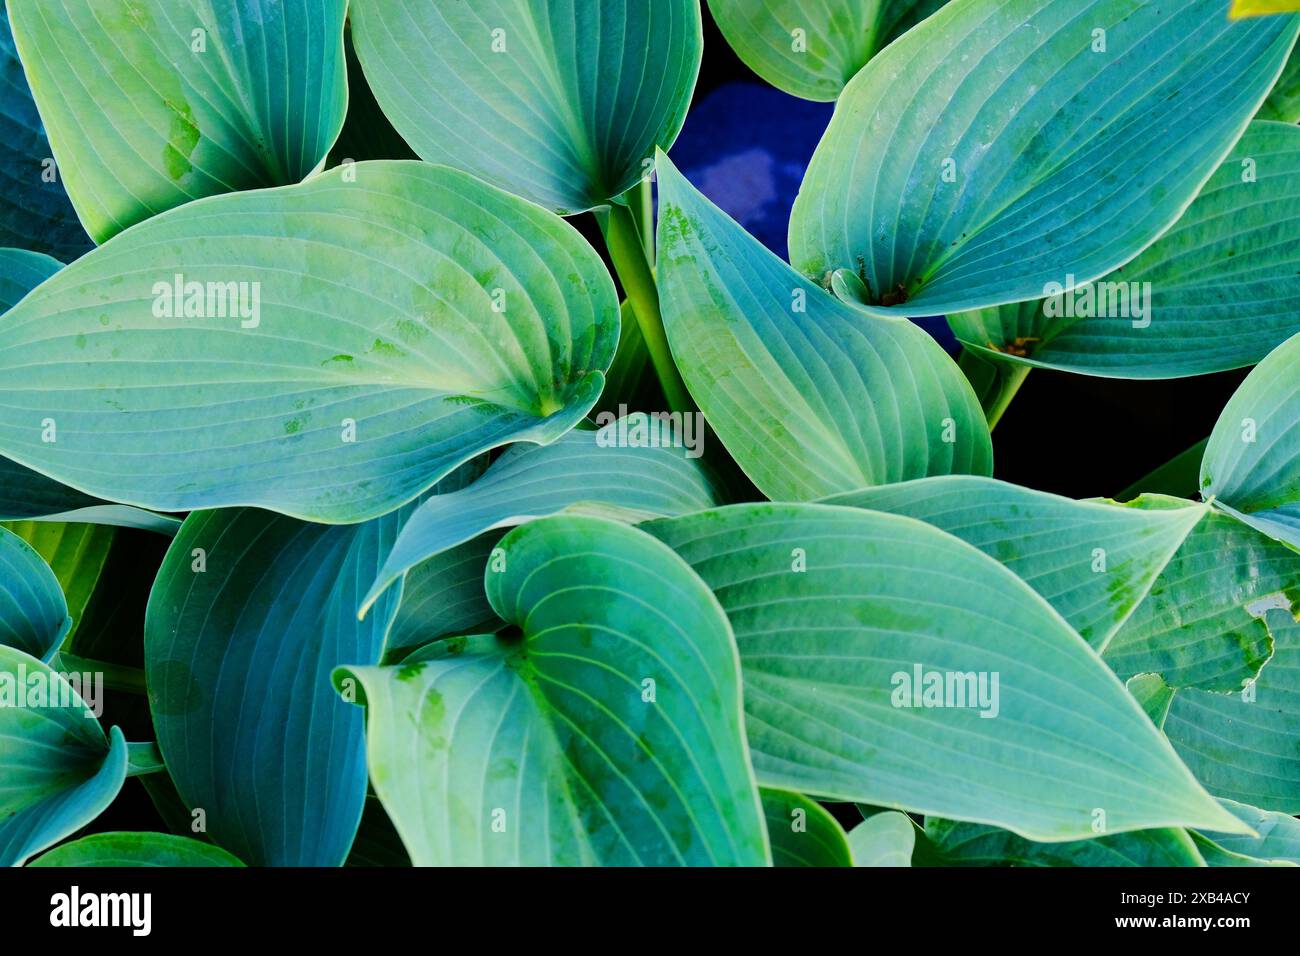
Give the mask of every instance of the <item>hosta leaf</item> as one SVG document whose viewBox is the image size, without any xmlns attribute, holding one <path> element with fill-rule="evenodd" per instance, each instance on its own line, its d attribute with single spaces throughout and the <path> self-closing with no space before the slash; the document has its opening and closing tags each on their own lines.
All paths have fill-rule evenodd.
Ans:
<svg viewBox="0 0 1300 956">
<path fill-rule="evenodd" d="M 346 696 L 359 687 L 366 709 L 371 780 L 416 864 L 766 864 L 769 857 L 758 794 L 747 759 L 735 647 L 725 617 L 705 585 L 668 548 L 636 529 L 600 518 L 559 515 L 516 528 L 502 542 L 506 570 L 486 573 L 487 592 L 494 608 L 517 631 L 435 643 L 400 667 L 344 669 L 335 674 L 335 683 Z"/>
<path fill-rule="evenodd" d="M 1202 495 L 1215 498 L 1233 514 L 1268 535 L 1300 551 L 1300 334 L 1273 351 L 1247 378 L 1225 408 L 1213 432 L 1202 463 L 1201 476 Z"/>
<path fill-rule="evenodd" d="M 968 346 L 1010 361 L 1080 373 L 1128 378 L 1167 378 L 1215 372 L 1254 364 L 1300 329 L 1300 141 L 1300 127 L 1255 121 L 1177 224 L 1137 258 L 1103 279 L 1052 299 L 979 310 L 949 317 L 954 333 Z"/>
<path fill-rule="evenodd" d="M 59 516 L 72 512 L 82 512 L 81 520 L 97 523 L 147 527 L 163 531 L 170 521 L 138 510 L 104 505 L 96 499 L 76 491 L 7 459 L 0 458 L 0 521 Z M 0 313 L 6 312 L 43 281 L 62 268 L 62 264 L 48 256 L 19 249 L 0 249 Z"/>
<path fill-rule="evenodd" d="M 1265 616 L 1268 609 L 1300 598 L 1300 557 L 1230 517 L 1207 510 L 1159 576 L 1145 598 L 1105 648 L 1105 660 L 1123 680 L 1142 673 L 1158 673 L 1172 688 L 1193 687 L 1224 694 L 1241 689 L 1244 682 L 1257 676 L 1274 650 Z"/>
<path fill-rule="evenodd" d="M 916 840 L 916 827 L 906 814 L 888 811 L 872 815 L 852 829 L 847 835 L 856 867 L 910 867 Z"/>
<path fill-rule="evenodd" d="M 367 787 L 362 715 L 333 694 L 328 675 L 340 664 L 377 664 L 401 591 L 384 596 L 364 623 L 356 619 L 362 590 L 372 578 L 410 507 L 380 519 L 357 526 L 312 525 L 250 509 L 197 512 L 189 517 L 169 551 L 150 597 L 145 630 L 145 660 L 150 703 L 160 750 L 187 806 L 205 811 L 208 835 L 250 865 L 338 866 L 345 860 L 361 815 Z"/>
<path fill-rule="evenodd" d="M 493 551 L 506 532 L 497 529 L 450 548 L 415 566 L 406 574 L 401 591 L 401 603 L 389 635 L 385 651 L 392 658 L 441 638 L 497 631 L 502 623 L 488 602 L 484 586 L 484 574 Z"/>
<path fill-rule="evenodd" d="M 656 145 L 669 148 L 682 126 L 697 79 L 703 46 L 699 0 L 482 0 L 472 3 L 430 3 L 425 0 L 354 0 L 351 11 L 353 41 L 375 98 L 402 137 L 427 161 L 461 168 L 564 215 L 600 206 L 623 194 L 648 173 Z"/>
<path fill-rule="evenodd" d="M 824 503 L 872 509 L 917 518 L 961 538 L 1008 567 L 1048 601 L 1094 649 L 1100 650 L 1146 595 L 1150 587 L 1202 514 L 1204 509 L 1139 510 L 1098 503 L 1075 501 L 990 479 L 959 476 L 928 479 L 833 496 Z"/>
<path fill-rule="evenodd" d="M 9 8 L 15 40 L 70 197 L 88 231 L 98 243 L 140 221 L 191 200 L 220 193 L 299 182 L 321 163 L 342 127 L 347 101 L 343 41 L 346 0 L 285 3 L 280 0 L 104 0 L 89 5 L 81 0 L 10 0 Z"/>
<path fill-rule="evenodd" d="M 1264 860 L 1226 849 L 1198 832 L 1192 831 L 1190 835 L 1200 855 L 1209 867 L 1289 867 L 1294 865 L 1287 861 L 1276 860 Z"/>
<path fill-rule="evenodd" d="M 0 248 L 0 314 L 8 311 L 33 289 L 62 268 L 62 263 L 47 255 L 16 248 Z"/>
<path fill-rule="evenodd" d="M 1286 610 L 1274 610 L 1267 613 L 1267 622 L 1276 645 L 1274 653 L 1255 681 L 1235 694 L 1218 694 L 1192 688 L 1179 689 L 1172 700 L 1163 730 L 1187 765 L 1212 794 L 1266 810 L 1292 814 L 1300 813 L 1300 627 Z"/>
<path fill-rule="evenodd" d="M 64 640 L 72 640 L 83 618 L 85 610 L 97 586 L 115 536 L 114 528 L 89 524 L 53 522 L 22 522 L 8 525 L 9 529 L 30 544 L 54 572 L 59 587 L 66 601 L 66 615 L 72 621 Z"/>
<path fill-rule="evenodd" d="M 1126 687 L 1156 727 L 1162 731 L 1175 690 L 1167 685 L 1159 674 L 1139 674 L 1129 678 L 1126 682 Z"/>
<path fill-rule="evenodd" d="M 1291 51 L 1300 20 L 1285 17 L 1230 23 L 1219 0 L 1195 0 L 1174 4 L 1127 0 L 1026 0 L 1012 4 L 975 0 L 954 0 L 878 55 L 847 85 L 795 203 L 790 229 L 791 260 L 797 269 L 816 278 L 844 269 L 843 281 L 871 311 L 925 316 L 950 313 L 1042 297 L 1050 282 L 1091 281 L 1126 263 L 1175 223 L 1232 147 L 1267 95 Z"/>
<path fill-rule="evenodd" d="M 111 832 L 94 834 L 62 845 L 32 861 L 29 867 L 242 867 L 243 863 L 219 847 L 181 836 L 149 832 Z"/>
<path fill-rule="evenodd" d="M 1220 801 L 1223 806 L 1254 830 L 1257 835 L 1206 833 L 1201 835 L 1211 840 L 1223 850 L 1266 861 L 1283 861 L 1300 865 L 1300 821 L 1291 815 L 1266 811 L 1226 799 Z"/>
<path fill-rule="evenodd" d="M 484 475 L 464 490 L 432 496 L 409 518 L 366 600 L 365 607 L 409 569 L 489 530 L 507 527 L 563 511 L 599 512 L 635 521 L 702 510 L 723 502 L 710 474 L 698 461 L 702 447 L 693 451 L 682 446 L 684 439 L 683 421 L 694 425 L 694 419 L 676 419 L 677 428 L 667 420 L 636 413 L 596 431 L 575 430 L 547 447 L 519 445 L 507 450 Z M 696 432 L 691 443 L 704 441 L 702 432 Z"/>
<path fill-rule="evenodd" d="M 684 380 L 723 444 L 762 492 L 771 499 L 805 500 L 843 491 L 937 474 L 992 471 L 992 451 L 986 419 L 965 377 L 931 337 L 907 321 L 869 320 L 794 272 L 691 186 L 664 155 L 660 157 L 659 277 L 667 335 Z"/>
<path fill-rule="evenodd" d="M 1113 674 L 1046 601 L 995 561 L 959 539 L 913 519 L 841 506 L 741 505 L 645 525 L 682 555 L 716 592 L 737 637 L 744 672 L 746 720 L 756 774 L 764 786 L 1003 826 L 1032 839 L 1065 840 L 1093 836 L 1094 813 L 1102 812 L 1112 833 L 1156 826 L 1203 825 L 1227 815 L 1196 783 Z M 934 701 L 952 706 L 915 706 L 935 674 L 948 691 Z"/>
<path fill-rule="evenodd" d="M 1289 123 L 1300 121 L 1300 46 L 1293 51 L 1281 77 L 1259 113 L 1259 118 Z"/>
<path fill-rule="evenodd" d="M 793 792 L 763 788 L 760 792 L 773 863 L 776 867 L 848 867 L 854 864 L 845 832 L 831 814 L 813 799 Z"/>
<path fill-rule="evenodd" d="M 709 0 L 710 9 L 725 38 L 743 61 L 767 82 L 793 95 L 817 101 L 834 101 L 847 83 L 869 59 L 891 42 L 943 5 L 947 0 L 808 0 L 766 0 L 762 4 L 748 0 Z"/>
<path fill-rule="evenodd" d="M 15 648 L 44 661 L 50 659 L 73 624 L 58 578 L 38 552 L 24 539 L 8 530 L 0 527 L 0 646 Z"/>
<path fill-rule="evenodd" d="M 45 132 L 14 44 L 6 5 L 0 3 L 0 179 L 5 183 L 0 195 L 0 246 L 14 246 L 70 261 L 92 248 L 93 244 L 80 223 L 61 182 Z M 0 312 L 4 308 L 0 292 Z"/>
<path fill-rule="evenodd" d="M 0 452 L 88 493 L 167 512 L 248 504 L 315 521 L 354 522 L 379 516 L 410 500 L 467 459 L 508 441 L 552 442 L 580 420 L 595 402 L 618 336 L 618 305 L 608 273 L 592 248 L 568 224 L 460 172 L 415 162 L 376 162 L 325 173 L 300 186 L 211 198 L 156 217 L 62 270 L 0 322 Z M 233 283 L 240 308 L 233 317 L 169 317 L 176 274 L 210 292 L 218 314 Z"/>
<path fill-rule="evenodd" d="M 1201 867 L 1206 866 L 1192 838 L 1186 830 L 1170 828 L 1144 830 L 1063 843 L 1034 842 L 997 828 L 928 817 L 925 824 L 925 838 L 917 850 L 917 863 L 924 866 L 1105 867 Z"/>
<path fill-rule="evenodd" d="M 126 778 L 127 746 L 120 730 L 114 726 L 107 737 L 75 688 L 35 658 L 16 649 L 0 645 L 0 866 L 20 866 L 27 858 L 60 841 L 95 819 L 114 799 Z"/>
</svg>

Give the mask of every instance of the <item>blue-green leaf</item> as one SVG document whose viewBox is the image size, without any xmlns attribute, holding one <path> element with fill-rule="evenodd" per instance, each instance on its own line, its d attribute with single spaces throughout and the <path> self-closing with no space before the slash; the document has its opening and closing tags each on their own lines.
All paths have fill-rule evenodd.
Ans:
<svg viewBox="0 0 1300 956">
<path fill-rule="evenodd" d="M 849 81 L 875 54 L 944 4 L 947 0 L 736 0 L 709 0 L 709 6 L 725 38 L 743 61 L 762 78 L 785 92 L 815 101 L 835 100 Z"/>
<path fill-rule="evenodd" d="M 683 379 L 723 444 L 762 492 L 771 499 L 806 500 L 838 492 L 936 474 L 992 472 L 992 451 L 987 422 L 969 383 L 942 349 L 922 330 L 906 321 L 870 320 L 794 272 L 697 191 L 666 158 L 660 157 L 659 275 L 666 332 Z"/>
<path fill-rule="evenodd" d="M 347 0 L 288 3 L 270 0 L 8 0 L 14 37 L 69 194 L 89 233 L 99 242 L 153 215 L 203 196 L 299 182 L 322 162 L 342 127 L 347 103 L 343 37 Z"/>
<path fill-rule="evenodd" d="M 48 564 L 27 541 L 10 531 L 0 527 L 0 645 L 18 649 L 43 661 L 49 661 L 73 624 L 58 578 Z"/>
<path fill-rule="evenodd" d="M 1201 476 L 1202 495 L 1216 500 L 1230 513 L 1278 541 L 1300 551 L 1300 333 L 1271 353 L 1247 378 L 1225 408 L 1213 432 L 1202 463 Z"/>
<path fill-rule="evenodd" d="M 1269 610 L 1266 618 L 1275 646 L 1272 658 L 1265 664 L 1256 679 L 1234 693 L 1213 693 L 1194 688 L 1178 689 L 1171 702 L 1163 730 L 1189 768 L 1212 794 L 1266 810 L 1292 814 L 1300 813 L 1300 627 L 1287 610 Z"/>
<path fill-rule="evenodd" d="M 415 864 L 709 864 L 760 865 L 771 862 L 744 736 L 739 665 L 727 619 L 704 584 L 663 544 L 627 525 L 592 517 L 556 516 L 518 527 L 502 540 L 503 564 L 485 574 L 488 596 L 499 615 L 516 627 L 511 632 L 438 642 L 398 667 L 341 669 L 334 679 L 342 694 L 366 705 L 371 779 Z"/>
<path fill-rule="evenodd" d="M 966 346 L 1006 361 L 1087 374 L 1137 379 L 1169 378 L 1215 372 L 1255 364 L 1300 327 L 1300 127 L 1256 121 L 1175 226 L 1136 259 L 1100 280 L 1045 300 L 985 309 L 951 316 L 950 325 Z"/>
<path fill-rule="evenodd" d="M 916 827 L 907 815 L 899 812 L 888 811 L 872 815 L 849 831 L 848 838 L 855 866 L 862 867 L 910 867 L 916 840 Z"/>
<path fill-rule="evenodd" d="M 945 314 L 1044 297 L 1051 283 L 1089 282 L 1130 261 L 1176 222 L 1245 130 L 1282 70 L 1300 28 L 1300 17 L 1277 17 L 1229 23 L 1220 0 L 1155 3 L 1144 0 L 954 0 L 872 59 L 846 87 L 795 203 L 790 229 L 791 260 L 798 271 L 820 278 L 842 271 L 840 286 L 873 313 L 914 315 Z"/>
<path fill-rule="evenodd" d="M 1009 568 L 1045 598 L 1093 648 L 1100 651 L 1147 594 L 1152 585 L 1204 512 L 1203 508 L 1144 510 L 1068 499 L 985 478 L 955 476 L 926 479 L 834 496 L 824 503 L 880 510 L 919 519 L 961 538 Z"/>
<path fill-rule="evenodd" d="M 248 504 L 319 522 L 355 522 L 389 513 L 480 452 L 515 440 L 548 444 L 583 418 L 597 398 L 619 334 L 618 302 L 609 275 L 596 252 L 566 222 L 462 173 L 417 162 L 376 162 L 335 170 L 293 187 L 212 197 L 163 214 L 120 236 L 55 275 L 0 321 L 0 453 L 90 494 L 165 512 Z"/>
<path fill-rule="evenodd" d="M 0 246 L 12 246 L 70 261 L 92 248 L 93 243 L 82 226 L 58 176 L 57 167 L 12 37 L 7 6 L 0 3 L 0 177 L 6 185 L 0 193 Z M 0 290 L 0 312 L 4 312 L 3 294 Z"/>
<path fill-rule="evenodd" d="M 1032 842 L 1002 829 L 929 817 L 925 822 L 924 839 L 918 849 L 918 864 L 927 866 L 1104 867 L 1201 867 L 1205 864 L 1192 837 L 1185 830 L 1169 828 L 1144 830 L 1062 843 Z"/>
<path fill-rule="evenodd" d="M 196 512 L 187 519 L 167 555 L 150 598 L 145 631 L 146 673 L 157 741 L 185 805 L 205 811 L 208 835 L 250 865 L 338 866 L 345 860 L 362 813 L 367 784 L 361 714 L 334 695 L 328 677 L 338 665 L 379 663 L 387 630 L 400 598 L 400 588 L 383 597 L 364 623 L 356 618 L 361 597 L 410 508 L 359 526 L 321 526 L 247 509 Z"/>
<path fill-rule="evenodd" d="M 699 0 L 477 0 L 471 3 L 431 3 L 426 0 L 352 0 L 351 19 L 356 50 L 377 101 L 402 137 L 426 160 L 463 169 L 565 215 L 608 204 L 650 173 L 655 146 L 669 148 L 683 124 L 698 74 L 703 43 Z"/>
<path fill-rule="evenodd" d="M 1221 803 L 1232 813 L 1254 830 L 1256 835 L 1205 833 L 1201 835 L 1212 841 L 1226 851 L 1265 861 L 1284 862 L 1300 865 L 1300 821 L 1288 814 L 1267 811 L 1223 798 Z"/>
<path fill-rule="evenodd" d="M 146 832 L 110 832 L 95 834 L 63 844 L 32 861 L 30 867 L 242 867 L 244 863 L 218 847 L 189 838 L 169 834 Z"/>
<path fill-rule="evenodd" d="M 107 738 L 87 703 L 72 684 L 27 653 L 0 645 L 0 866 L 16 866 L 91 822 L 113 801 L 126 778 L 127 746 L 120 730 L 114 726 Z"/>
<path fill-rule="evenodd" d="M 604 514 L 632 522 L 702 510 L 723 502 L 710 473 L 698 461 L 703 445 L 687 449 L 682 442 L 703 443 L 704 434 L 695 417 L 667 420 L 638 413 L 608 424 L 598 431 L 575 430 L 547 447 L 520 445 L 508 449 L 481 478 L 462 490 L 430 497 L 408 520 L 363 605 L 363 611 L 395 581 L 412 568 L 491 529 L 506 528 L 563 511 Z"/>
<path fill-rule="evenodd" d="M 715 591 L 736 633 L 744 674 L 747 729 L 759 783 L 817 796 L 999 825 L 1032 839 L 1056 841 L 1092 837 L 1099 819 L 1107 832 L 1195 824 L 1229 816 L 1200 787 L 1114 675 L 1070 626 L 1028 585 L 974 547 L 915 519 L 839 506 L 746 504 L 645 525 L 675 549 Z"/>
<path fill-rule="evenodd" d="M 760 793 L 773 863 L 777 867 L 846 867 L 854 865 L 845 831 L 829 812 L 813 799 L 793 792 L 763 788 Z"/>
</svg>

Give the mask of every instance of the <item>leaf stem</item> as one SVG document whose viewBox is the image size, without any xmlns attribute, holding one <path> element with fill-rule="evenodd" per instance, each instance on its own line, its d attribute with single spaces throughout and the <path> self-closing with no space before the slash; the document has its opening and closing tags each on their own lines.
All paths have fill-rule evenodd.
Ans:
<svg viewBox="0 0 1300 956">
<path fill-rule="evenodd" d="M 146 742 L 128 742 L 128 776 L 141 776 L 164 771 L 166 767 L 159 749 L 154 741 Z"/>
<path fill-rule="evenodd" d="M 102 673 L 105 687 L 112 690 L 142 695 L 146 694 L 146 687 L 144 671 L 138 668 L 86 658 L 60 651 L 57 657 L 57 669 L 67 672 L 92 673 Z"/>
<path fill-rule="evenodd" d="M 993 361 L 968 349 L 963 349 L 959 361 L 959 365 L 970 381 L 985 412 L 990 431 L 996 427 L 1016 396 L 1032 368 L 1031 366 L 1019 363 Z"/>
<path fill-rule="evenodd" d="M 615 270 L 623 286 L 641 330 L 644 341 L 671 411 L 691 412 L 697 409 L 673 360 L 663 324 L 657 287 L 644 247 L 642 233 L 630 208 L 620 203 L 612 203 L 607 215 L 601 217 L 604 235 Z"/>
</svg>

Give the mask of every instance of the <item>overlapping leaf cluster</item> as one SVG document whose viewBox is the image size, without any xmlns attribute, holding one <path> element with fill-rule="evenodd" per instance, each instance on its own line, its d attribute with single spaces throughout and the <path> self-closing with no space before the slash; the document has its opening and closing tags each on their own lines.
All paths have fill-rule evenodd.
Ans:
<svg viewBox="0 0 1300 956">
<path fill-rule="evenodd" d="M 720 28 L 747 64 L 782 90 L 838 104 L 794 207 L 787 264 L 700 194 L 667 157 L 688 110 L 703 50 L 700 0 L 103 0 L 8 0 L 0 36 L 0 521 L 0 863 L 45 865 L 1295 865 L 1300 859 L 1300 319 L 1300 137 L 1293 2 L 1106 0 L 708 0 Z M 1255 365 L 1204 444 L 1123 500 L 1076 501 L 994 480 L 992 429 L 1031 366 L 1126 379 L 1182 377 Z M 171 833 L 80 833 L 113 802 L 139 776 Z M 116 695 L 146 694 L 151 737 L 135 742 L 72 683 L 78 674 L 106 675 Z M 980 706 L 933 706 L 898 682 L 928 672 L 995 681 Z M 1109 296 L 1119 286 L 1152 290 L 1134 316 L 1060 312 L 1060 296 Z M 958 364 L 908 318 L 945 313 L 966 350 Z M 563 217 L 594 211 L 607 247 L 599 252 Z M 132 574 L 151 587 L 143 622 L 126 612 Z M 864 820 L 847 832 L 827 804 L 859 804 Z M 158 567 L 138 543 L 151 535 L 170 541 Z"/>
</svg>

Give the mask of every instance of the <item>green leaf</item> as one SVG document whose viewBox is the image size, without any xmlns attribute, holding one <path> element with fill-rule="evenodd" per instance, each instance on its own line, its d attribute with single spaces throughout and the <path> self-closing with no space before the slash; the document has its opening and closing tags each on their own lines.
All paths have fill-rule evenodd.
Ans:
<svg viewBox="0 0 1300 956">
<path fill-rule="evenodd" d="M 186 806 L 204 809 L 210 837 L 251 865 L 339 866 L 346 858 L 360 819 L 367 786 L 362 715 L 333 694 L 328 675 L 341 664 L 378 664 L 401 589 L 384 597 L 364 623 L 356 619 L 362 593 L 394 539 L 410 507 L 356 527 L 312 525 L 250 509 L 195 512 L 187 519 L 167 555 L 150 598 L 145 629 L 145 661 L 150 703 L 159 746 Z"/>
<path fill-rule="evenodd" d="M 968 382 L 941 348 L 919 328 L 906 321 L 869 320 L 791 270 L 690 185 L 665 156 L 660 156 L 659 276 L 666 332 L 685 382 L 723 444 L 763 494 L 772 499 L 799 500 L 935 474 L 992 472 L 992 450 L 985 416 Z"/>
<path fill-rule="evenodd" d="M 1268 608 L 1300 598 L 1300 557 L 1227 515 L 1179 502 L 1164 502 L 1180 509 L 1196 510 L 1202 516 L 1139 605 L 1105 648 L 1104 659 L 1122 679 L 1145 673 L 1159 674 L 1171 688 L 1193 687 L 1223 694 L 1241 689 L 1244 682 L 1257 676 L 1274 649 L 1264 617 Z M 1149 496 L 1134 503 L 1138 507 L 1161 506 L 1160 498 Z"/>
<path fill-rule="evenodd" d="M 925 826 L 925 837 L 917 851 L 917 865 L 957 867 L 1013 866 L 1018 867 L 1204 867 L 1204 862 L 1191 835 L 1186 830 L 1170 828 L 1144 830 L 1063 843 L 1034 842 L 996 828 L 928 817 Z"/>
<path fill-rule="evenodd" d="M 705 509 L 723 502 L 709 472 L 699 462 L 704 436 L 701 423 L 694 417 L 668 419 L 637 413 L 593 431 L 573 431 L 547 447 L 519 445 L 508 449 L 481 478 L 463 490 L 431 497 L 409 518 L 363 605 L 363 614 L 380 594 L 410 569 L 489 530 L 509 527 L 564 511 L 604 515 L 633 522 Z M 682 446 L 688 440 L 695 448 Z"/>
<path fill-rule="evenodd" d="M 763 788 L 760 792 L 773 865 L 779 867 L 848 867 L 854 864 L 845 832 L 831 814 L 813 799 L 793 792 Z"/>
<path fill-rule="evenodd" d="M 62 845 L 46 853 L 29 864 L 34 867 L 241 867 L 244 863 L 218 847 L 189 838 L 169 834 L 149 832 L 107 832 L 94 834 Z"/>
<path fill-rule="evenodd" d="M 737 637 L 744 672 L 746 719 L 756 774 L 761 784 L 841 800 L 999 825 L 1032 839 L 1065 840 L 1093 836 L 1094 812 L 1102 810 L 1111 833 L 1157 826 L 1206 825 L 1227 815 L 1192 778 L 1125 689 L 1078 634 L 1030 587 L 976 548 L 915 519 L 843 507 L 763 504 L 730 507 L 644 526 L 679 552 L 717 593 Z M 949 692 L 927 702 L 921 691 L 937 677 Z"/>
<path fill-rule="evenodd" d="M 415 162 L 377 162 L 322 174 L 299 186 L 210 198 L 158 216 L 59 272 L 0 322 L 0 453 L 88 493 L 165 512 L 248 504 L 319 522 L 356 522 L 381 515 L 410 500 L 463 462 L 492 447 L 514 441 L 552 442 L 584 417 L 595 401 L 618 337 L 618 305 L 612 281 L 596 253 L 574 229 L 543 211 L 458 172 Z M 230 317 L 168 317 L 176 275 L 214 291 L 236 281 L 240 311 Z M 57 442 L 43 441 L 43 420 L 57 424 Z"/>
<path fill-rule="evenodd" d="M 872 815 L 852 829 L 847 835 L 856 867 L 910 867 L 916 840 L 916 827 L 906 814 L 891 811 Z"/>
<path fill-rule="evenodd" d="M 106 506 L 96 499 L 76 491 L 7 459 L 0 458 L 0 521 L 69 516 L 77 511 L 82 521 L 144 527 L 168 533 L 168 526 L 178 523 L 134 509 Z M 46 279 L 62 268 L 62 264 L 48 256 L 18 249 L 0 249 L 0 313 L 6 312 Z"/>
<path fill-rule="evenodd" d="M 1260 119 L 1292 123 L 1300 122 L 1300 46 L 1292 52 L 1280 79 L 1258 114 Z"/>
<path fill-rule="evenodd" d="M 1300 335 L 1295 336 L 1278 348 L 1251 372 L 1226 406 L 1210 438 L 1201 469 L 1202 495 L 1216 499 L 1226 510 L 1258 530 L 1300 551 L 1300 371 Z"/>
<path fill-rule="evenodd" d="M 81 623 L 87 606 L 97 586 L 115 536 L 114 528 L 103 526 L 50 522 L 24 522 L 8 524 L 8 529 L 30 544 L 54 572 L 60 589 L 66 600 L 66 615 L 72 622 L 64 639 L 65 644 L 73 639 Z"/>
<path fill-rule="evenodd" d="M 435 643 L 400 667 L 340 669 L 335 687 L 366 705 L 371 781 L 416 865 L 515 864 L 761 865 L 770 862 L 760 805 L 744 742 L 739 666 L 727 619 L 704 584 L 668 548 L 634 528 L 599 518 L 560 515 L 515 528 L 502 542 L 506 570 L 486 573 L 488 599 L 514 631 Z"/>
<path fill-rule="evenodd" d="M 1129 678 L 1126 682 L 1126 687 L 1156 727 L 1162 731 L 1175 691 L 1167 685 L 1159 674 L 1139 674 Z"/>
<path fill-rule="evenodd" d="M 21 866 L 27 858 L 69 836 L 99 816 L 115 798 L 126 778 L 127 744 L 116 726 L 107 737 L 75 687 L 35 658 L 17 649 L 0 646 L 0 866 Z"/>
<path fill-rule="evenodd" d="M 1267 811 L 1225 799 L 1220 801 L 1222 805 L 1255 831 L 1256 836 L 1231 834 L 1207 833 L 1200 835 L 1212 841 L 1222 850 L 1266 861 L 1282 861 L 1300 865 L 1300 821 L 1288 814 Z"/>
<path fill-rule="evenodd" d="M 43 558 L 26 540 L 8 530 L 0 527 L 0 646 L 15 648 L 46 662 L 53 656 L 73 623 L 58 578 Z"/>
<path fill-rule="evenodd" d="M 1262 860 L 1226 849 L 1199 833 L 1192 831 L 1190 835 L 1200 854 L 1208 866 L 1215 867 L 1288 867 L 1294 865 L 1286 861 Z"/>
<path fill-rule="evenodd" d="M 834 101 L 849 81 L 877 52 L 945 4 L 948 0 L 765 0 L 761 4 L 749 0 L 709 0 L 709 7 L 725 38 L 741 59 L 764 80 L 786 92 L 815 101 Z"/>
<path fill-rule="evenodd" d="M 71 261 L 92 248 L 93 244 L 81 225 L 52 163 L 53 155 L 13 41 L 7 7 L 0 3 L 0 177 L 5 181 L 5 189 L 0 195 L 0 246 L 13 246 Z M 0 291 L 0 312 L 4 311 L 3 295 Z"/>
<path fill-rule="evenodd" d="M 47 255 L 16 248 L 0 248 L 0 314 L 8 311 L 32 290 L 63 267 L 61 262 Z"/>
<path fill-rule="evenodd" d="M 950 316 L 955 335 L 970 348 L 1022 364 L 1087 374 L 1135 379 L 1154 379 L 1196 375 L 1252 365 L 1300 329 L 1300 281 L 1295 250 L 1300 244 L 1300 127 L 1256 121 L 1175 226 L 1138 257 L 1101 280 L 1051 298 Z"/>
<path fill-rule="evenodd" d="M 417 565 L 407 572 L 401 590 L 401 602 L 386 645 L 386 663 L 399 658 L 414 649 L 442 638 L 497 631 L 503 624 L 488 602 L 484 586 L 484 574 L 492 554 L 506 530 L 495 530 L 455 546 Z"/>
<path fill-rule="evenodd" d="M 275 0 L 109 0 L 91 5 L 77 0 L 9 0 L 14 37 L 71 200 L 91 235 L 98 243 L 151 216 L 204 196 L 299 182 L 321 163 L 341 129 L 347 104 L 343 41 L 346 0 L 288 4 Z"/>
<path fill-rule="evenodd" d="M 427 161 L 463 169 L 563 215 L 606 205 L 648 174 L 656 145 L 668 149 L 682 127 L 699 72 L 703 43 L 699 0 L 610 0 L 539 3 L 529 0 L 478 0 L 474 3 L 430 3 L 425 0 L 353 0 L 351 15 L 355 48 L 377 101 L 404 139 Z"/>
<path fill-rule="evenodd" d="M 846 87 L 795 203 L 790 228 L 791 261 L 800 272 L 820 278 L 843 269 L 838 285 L 873 313 L 920 315 L 946 314 L 1043 297 L 1050 282 L 1092 281 L 1127 263 L 1177 221 L 1247 127 L 1278 76 L 1300 29 L 1300 19 L 1283 17 L 1230 24 L 1219 0 L 1162 4 L 1131 0 L 1028 0 L 1010 5 L 984 0 L 954 0 L 871 60 Z"/>
<path fill-rule="evenodd" d="M 1165 734 L 1196 777 L 1216 796 L 1287 814 L 1300 814 L 1300 627 L 1286 610 L 1272 610 L 1267 613 L 1267 622 L 1276 645 L 1273 655 L 1254 681 L 1234 694 L 1217 694 L 1193 688 L 1179 689 L 1174 695 L 1164 727 Z"/>
<path fill-rule="evenodd" d="M 1095 650 L 1102 651 L 1111 637 L 1146 596 L 1154 581 L 1204 512 L 1204 508 L 1141 510 L 1064 498 L 989 479 L 973 477 L 941 477 L 859 491 L 825 499 L 825 503 L 884 511 L 922 520 L 964 540 L 1006 566 L 1042 595 Z"/>
</svg>

